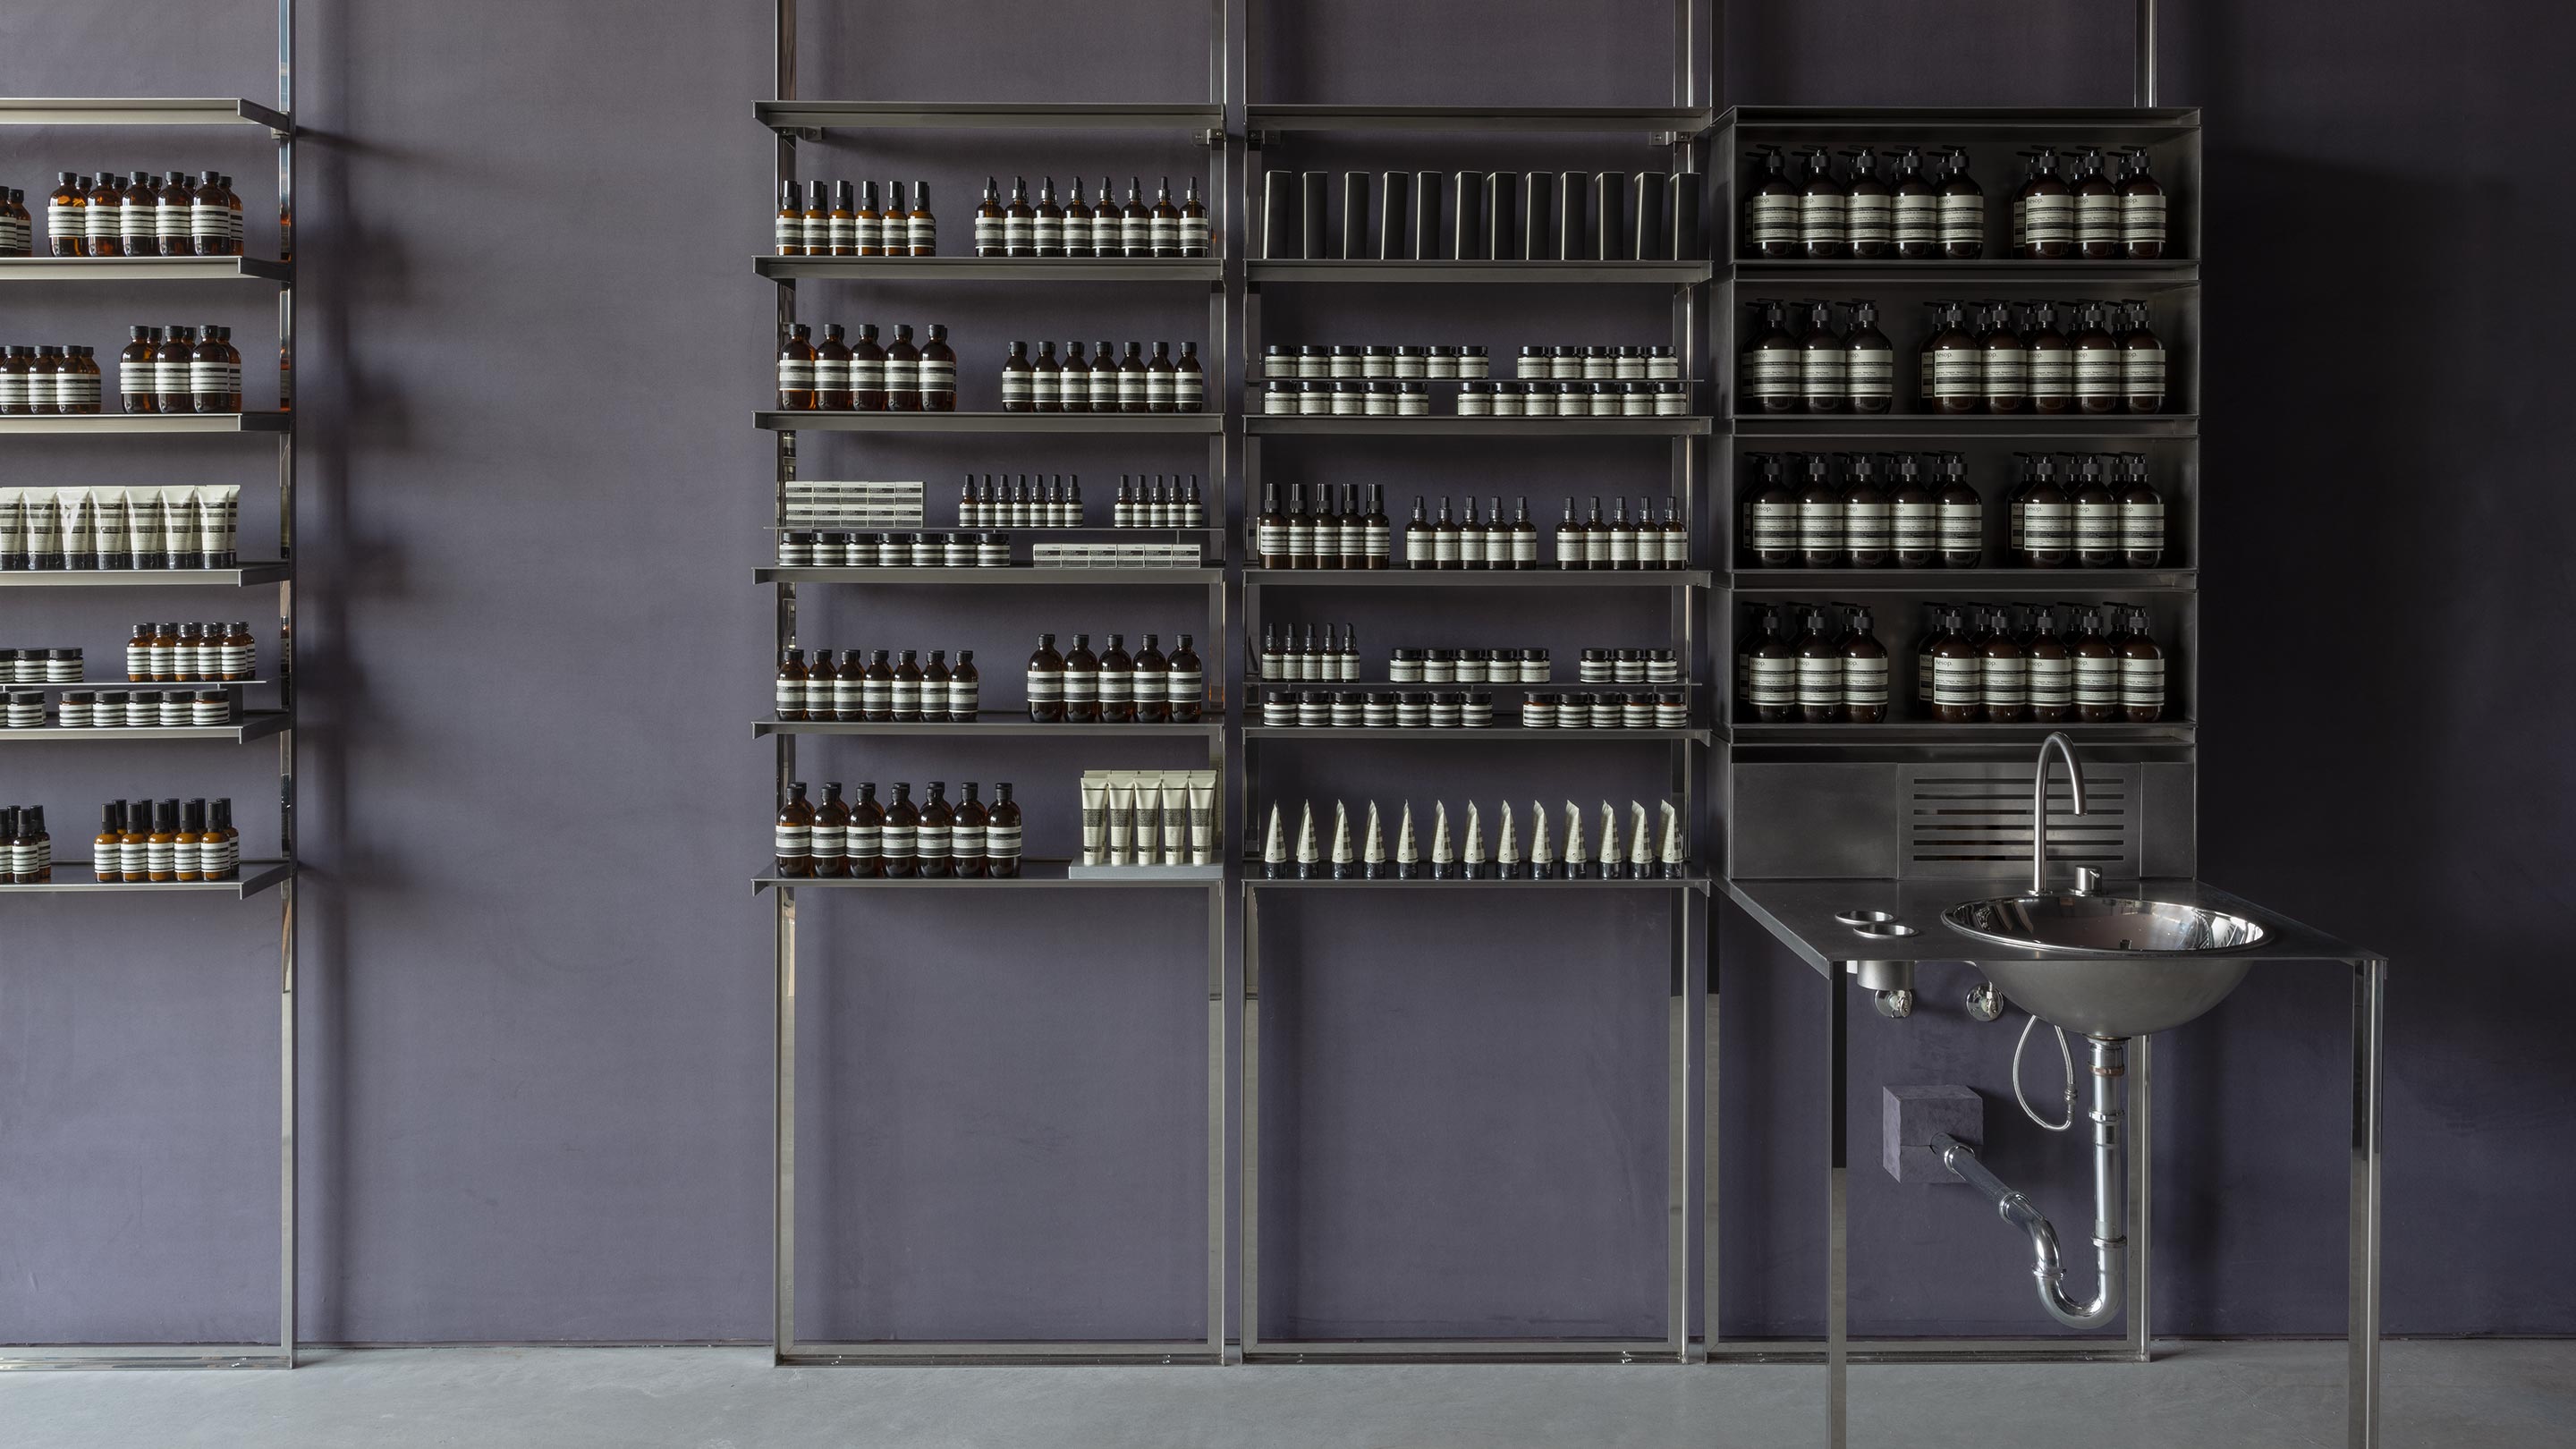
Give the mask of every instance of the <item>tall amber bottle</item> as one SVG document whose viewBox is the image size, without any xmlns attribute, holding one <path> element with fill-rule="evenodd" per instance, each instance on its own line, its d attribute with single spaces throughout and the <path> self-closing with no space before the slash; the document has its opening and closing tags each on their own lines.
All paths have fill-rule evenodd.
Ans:
<svg viewBox="0 0 2576 1449">
<path fill-rule="evenodd" d="M 948 331 L 946 325 L 933 323 L 927 326 L 927 340 L 921 345 L 917 367 L 919 382 L 919 403 L 921 410 L 933 412 L 955 412 L 957 405 L 957 358 L 947 339 Z"/>
<path fill-rule="evenodd" d="M 1042 634 L 1040 644 L 1030 657 L 1026 672 L 1026 695 L 1029 717 L 1036 722 L 1057 722 L 1065 719 L 1065 658 L 1057 652 L 1054 633 Z"/>
<path fill-rule="evenodd" d="M 920 386 L 920 352 L 913 340 L 910 324 L 897 324 L 893 341 L 887 347 L 885 357 L 884 386 L 887 410 L 917 412 L 924 408 Z"/>
<path fill-rule="evenodd" d="M 790 797 L 779 809 L 775 827 L 774 867 L 776 876 L 792 879 L 810 878 L 813 873 L 812 837 L 814 814 L 804 782 L 790 782 Z"/>
<path fill-rule="evenodd" d="M 1194 649 L 1193 635 L 1184 633 L 1177 637 L 1176 646 L 1168 658 L 1165 679 L 1166 698 L 1169 704 L 1171 722 L 1178 724 L 1198 723 L 1203 718 L 1205 686 L 1202 661 Z"/>
<path fill-rule="evenodd" d="M 1100 721 L 1099 660 L 1090 647 L 1088 633 L 1075 633 L 1072 649 L 1064 657 L 1063 688 L 1063 719 L 1069 723 L 1095 723 Z"/>
<path fill-rule="evenodd" d="M 88 204 L 82 214 L 88 246 L 86 256 L 103 258 L 124 256 L 121 235 L 124 194 L 124 177 L 113 173 L 100 173 L 87 193 Z"/>
<path fill-rule="evenodd" d="M 182 809 L 179 830 L 174 842 L 174 879 L 182 883 L 205 879 L 206 846 L 215 844 L 206 825 L 206 801 L 200 797 L 186 801 Z"/>
<path fill-rule="evenodd" d="M 154 802 L 150 833 L 146 838 L 146 879 L 153 883 L 170 883 L 176 880 L 176 845 L 179 828 L 179 801 L 174 797 Z"/>
<path fill-rule="evenodd" d="M 783 340 L 777 355 L 777 406 L 780 411 L 807 411 L 816 408 L 815 375 L 816 351 L 811 340 L 811 328 L 806 323 L 792 324 L 788 338 Z"/>
<path fill-rule="evenodd" d="M 157 357 L 159 345 L 156 329 L 136 324 L 130 328 L 130 340 L 118 353 L 118 391 L 121 409 L 128 414 L 148 414 L 157 411 Z"/>
<path fill-rule="evenodd" d="M 1134 721 L 1141 724 L 1160 724 L 1170 720 L 1170 703 L 1168 699 L 1168 660 L 1159 648 L 1159 635 L 1149 633 L 1144 635 L 1132 662 L 1132 703 Z"/>
<path fill-rule="evenodd" d="M 850 344 L 849 371 L 852 405 L 858 411 L 884 411 L 887 407 L 885 380 L 885 351 L 877 341 L 878 327 L 872 323 L 864 323 L 859 326 L 858 337 Z"/>
<path fill-rule="evenodd" d="M 58 172 L 57 186 L 49 196 L 47 212 L 48 254 L 57 257 L 79 257 L 88 255 L 84 214 L 87 198 L 75 172 Z"/>
</svg>

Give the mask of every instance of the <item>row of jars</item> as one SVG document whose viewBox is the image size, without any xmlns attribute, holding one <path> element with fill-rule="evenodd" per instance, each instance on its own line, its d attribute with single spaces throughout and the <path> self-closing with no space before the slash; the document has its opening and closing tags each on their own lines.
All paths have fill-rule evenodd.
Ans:
<svg viewBox="0 0 2576 1449">
<path fill-rule="evenodd" d="M 1205 373 L 1193 342 L 1183 342 L 1176 358 L 1168 341 L 1153 342 L 1150 358 L 1140 342 L 1128 341 L 1123 358 L 1113 356 L 1111 342 L 1103 341 L 1087 362 L 1081 341 L 1070 341 L 1060 359 L 1052 341 L 1041 341 L 1032 356 L 1025 341 L 1014 341 L 998 375 L 1003 412 L 1072 413 L 1197 413 L 1205 410 Z"/>
<path fill-rule="evenodd" d="M 1263 698 L 1261 723 L 1266 726 L 1320 728 L 1490 728 L 1496 724 L 1492 693 L 1483 691 L 1269 690 Z M 1591 729 L 1680 729 L 1688 726 L 1687 696 L 1681 691 L 1534 693 L 1523 698 L 1518 724 L 1526 728 Z"/>
<path fill-rule="evenodd" d="M 1011 566 L 1012 536 L 1007 532 L 852 532 L 787 530 L 779 532 L 778 563 L 782 567 L 967 568 L 1001 568 Z"/>
<path fill-rule="evenodd" d="M 231 178 L 212 171 L 199 172 L 193 182 L 187 172 L 169 171 L 156 180 L 152 173 L 101 173 L 94 177 L 60 171 L 46 211 L 50 255 L 57 257 L 159 257 L 244 255 L 244 202 L 231 188 Z M 22 242 L 29 220 L 21 192 L 11 192 L 11 209 Z M 13 254 L 31 255 L 31 248 Z"/>
<path fill-rule="evenodd" d="M 1751 563 L 1763 568 L 1979 568 L 1987 556 L 1981 496 L 1965 482 L 1961 454 L 1833 454 L 1799 454 L 1747 454 L 1741 534 Z M 2166 504 L 2148 480 L 2144 454 L 2019 454 L 2017 483 L 2006 499 L 2010 517 L 2008 563 L 2017 567 L 2157 568 L 2166 554 Z"/>
<path fill-rule="evenodd" d="M 215 689 L 192 691 L 73 691 L 64 693 L 53 714 L 55 728 L 155 728 L 223 726 L 235 722 L 232 691 Z M 44 691 L 15 690 L 6 693 L 5 726 L 12 729 L 44 728 L 47 724 Z"/>
</svg>

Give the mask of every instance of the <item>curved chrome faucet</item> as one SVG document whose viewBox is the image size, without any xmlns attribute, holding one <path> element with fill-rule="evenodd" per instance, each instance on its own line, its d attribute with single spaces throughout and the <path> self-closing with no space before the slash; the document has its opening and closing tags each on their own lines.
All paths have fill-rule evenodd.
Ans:
<svg viewBox="0 0 2576 1449">
<path fill-rule="evenodd" d="M 2036 896 L 2047 892 L 2046 876 L 2047 784 L 2050 749 L 2054 746 L 2064 758 L 2069 779 L 2073 814 L 2080 816 L 2086 813 L 2086 800 L 2080 762 L 2069 737 L 2062 730 L 2049 733 L 2040 746 L 2034 775 L 2033 818 L 2034 835 L 2031 891 Z M 2079 890 L 2084 883 L 2079 878 Z"/>
</svg>

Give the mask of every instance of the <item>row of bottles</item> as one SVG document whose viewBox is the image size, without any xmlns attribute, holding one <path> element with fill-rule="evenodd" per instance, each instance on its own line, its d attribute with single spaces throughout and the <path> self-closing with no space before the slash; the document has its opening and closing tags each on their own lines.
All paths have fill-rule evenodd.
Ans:
<svg viewBox="0 0 2576 1449">
<path fill-rule="evenodd" d="M 1539 534 L 1524 496 L 1517 499 L 1511 518 L 1504 517 L 1501 497 L 1495 496 L 1481 522 L 1473 494 L 1468 496 L 1461 514 L 1444 495 L 1435 514 L 1426 499 L 1417 497 L 1405 534 L 1405 567 L 1424 570 L 1535 569 L 1539 567 Z M 1612 511 L 1605 517 L 1599 495 L 1591 498 L 1588 517 L 1578 517 L 1575 499 L 1567 497 L 1554 536 L 1555 566 L 1560 569 L 1641 570 L 1689 567 L 1689 531 L 1680 516 L 1678 500 L 1666 498 L 1660 522 L 1653 517 L 1654 500 L 1640 497 L 1632 519 L 1627 497 L 1614 497 Z M 1293 549 L 1299 540 L 1293 532 L 1286 542 Z"/>
<path fill-rule="evenodd" d="M 132 326 L 128 343 L 119 353 L 118 391 L 124 412 L 171 414 L 241 412 L 243 405 L 243 365 L 241 353 L 230 343 L 230 328 L 210 323 L 201 328 Z"/>
<path fill-rule="evenodd" d="M 243 201 L 231 188 L 232 178 L 209 170 L 195 174 L 172 170 L 156 177 L 151 173 L 81 175 L 62 171 L 47 206 L 49 253 L 56 257 L 243 256 L 245 234 Z M 21 193 L 11 192 L 12 219 L 22 232 L 30 220 Z"/>
<path fill-rule="evenodd" d="M 230 798 L 108 800 L 103 808 L 100 830 L 93 843 L 92 868 L 99 883 L 167 883 L 238 880 L 240 831 L 232 824 Z"/>
<path fill-rule="evenodd" d="M 33 219 L 25 204 L 23 189 L 0 187 L 0 258 L 25 258 L 35 255 Z"/>
<path fill-rule="evenodd" d="M 2021 606 L 1968 604 L 1929 606 L 1918 646 L 1917 706 L 1927 718 L 1946 723 L 2158 722 L 2165 716 L 2167 687 L 2165 650 L 2152 638 L 2145 609 L 2111 602 L 2097 610 L 2074 604 Z"/>
<path fill-rule="evenodd" d="M 1164 177 L 1150 206 L 1142 197 L 1140 178 L 1132 177 L 1123 208 L 1112 198 L 1110 178 L 1102 178 L 1097 204 L 1085 199 L 1083 178 L 1077 176 L 1063 205 L 1057 202 L 1053 177 L 1043 177 L 1035 203 L 1030 200 L 1025 177 L 1015 177 L 1007 202 L 989 176 L 974 221 L 974 256 L 993 258 L 1198 258 L 1210 255 L 1210 220 L 1195 177 L 1180 202 L 1173 201 L 1170 177 Z"/>
<path fill-rule="evenodd" d="M 1263 507 L 1254 520 L 1253 563 L 1268 569 L 1386 569 L 1392 566 L 1391 522 L 1384 510 L 1380 485 L 1356 485 L 1315 484 L 1311 497 L 1306 484 L 1287 484 L 1283 505 L 1281 484 L 1265 483 Z"/>
<path fill-rule="evenodd" d="M 1076 869 L 1174 867 L 1217 868 L 1218 773 L 1212 769 L 1085 770 L 1079 781 L 1081 836 Z"/>
<path fill-rule="evenodd" d="M 1052 341 L 1041 341 L 1033 357 L 1025 341 L 1013 341 L 999 376 L 1003 412 L 1080 413 L 1196 413 L 1205 410 L 1205 373 L 1193 342 L 1184 342 L 1176 359 L 1168 342 L 1153 342 L 1150 359 L 1140 342 L 1127 342 L 1123 358 L 1113 355 L 1111 342 L 1101 341 L 1095 354 L 1086 361 L 1081 341 L 1068 342 L 1060 359 Z"/>
<path fill-rule="evenodd" d="M 1007 532 L 865 532 L 782 530 L 778 533 L 777 560 L 782 567 L 925 568 L 1001 568 L 1011 566 L 1011 535 Z"/>
<path fill-rule="evenodd" d="M 1982 303 L 1931 302 L 1932 327 L 1918 355 L 1917 401 L 1924 410 L 1947 414 L 2020 412 L 2026 404 L 2035 413 L 2144 414 L 2163 412 L 2168 404 L 2166 347 L 2150 326 L 2147 303 L 2132 300 L 2118 303 L 2067 302 L 2070 331 L 2059 333 L 2051 304 Z"/>
<path fill-rule="evenodd" d="M 172 485 L 153 487 L 102 486 L 53 488 L 0 487 L 0 571 L 175 570 L 235 568 L 239 484 Z"/>
<path fill-rule="evenodd" d="M 0 885 L 29 885 L 51 883 L 53 866 L 52 843 L 42 806 L 12 806 L 0 807 Z"/>
<path fill-rule="evenodd" d="M 789 797 L 776 812 L 774 874 L 787 879 L 1015 878 L 1021 874 L 1022 817 L 1010 781 L 998 782 L 989 808 L 978 798 L 979 782 L 963 782 L 963 798 L 953 805 L 945 797 L 945 781 L 929 781 L 926 802 L 914 804 L 909 783 L 894 783 L 891 803 L 878 804 L 875 783 L 862 783 L 855 802 L 843 802 L 841 781 L 825 781 L 823 801 L 809 802 L 804 781 L 789 784 Z"/>
<path fill-rule="evenodd" d="M 1786 325 L 1789 304 L 1771 300 L 1752 301 L 1753 323 L 1740 357 L 1740 410 L 1763 413 L 1890 412 L 1894 395 L 1894 349 L 1877 324 L 1876 303 L 1864 299 L 1842 304 L 1816 300 L 1797 303 L 1805 329 L 1793 335 Z M 1837 305 L 1847 309 L 1851 321 L 1848 333 L 1836 333 L 1834 324 Z"/>
<path fill-rule="evenodd" d="M 1747 154 L 1755 164 L 1744 203 L 1741 254 L 1749 258 L 1818 260 L 1858 258 L 1973 260 L 1985 256 L 1985 198 L 1962 147 L 1937 148 L 1931 161 L 1916 146 L 1895 147 L 1891 164 L 1883 170 L 1875 147 L 1846 150 L 1839 170 L 1828 146 L 1803 146 L 1804 165 L 1794 176 L 1781 147 L 1768 145 Z M 2062 178 L 2055 147 L 2022 152 L 2026 175 L 2010 197 L 2011 237 L 2006 256 L 2033 259 L 2152 260 L 2165 255 L 2169 199 L 2142 149 L 2110 152 L 2080 147 Z"/>
<path fill-rule="evenodd" d="M 59 728 L 165 728 L 226 726 L 235 722 L 233 692 L 221 689 L 188 691 L 68 691 L 62 695 L 52 723 Z M 5 722 L 9 728 L 41 728 L 47 724 L 42 691 L 19 691 L 8 695 Z"/>
<path fill-rule="evenodd" d="M 1746 454 L 1741 533 L 1750 563 L 1762 568 L 1977 568 L 1987 559 L 1984 508 L 1979 494 L 1964 481 L 1964 460 L 1958 453 Z M 2166 553 L 2166 504 L 2148 479 L 2144 454 L 2018 454 L 2016 482 L 2007 500 L 2010 522 L 2007 563 L 2019 567 L 2155 568 Z"/>
<path fill-rule="evenodd" d="M 831 649 L 806 650 L 791 647 L 783 652 L 775 678 L 775 714 L 782 721 L 865 721 L 907 723 L 975 722 L 980 704 L 980 677 L 972 650 L 959 650 L 953 667 L 945 650 L 929 651 L 926 665 L 915 650 L 904 650 L 890 662 L 890 650 L 843 650 L 837 663 Z"/>
<path fill-rule="evenodd" d="M 1483 380 L 1491 373 L 1486 348 L 1478 345 L 1343 345 L 1274 343 L 1265 345 L 1261 369 L 1252 379 L 1273 381 L 1442 380 Z M 1620 349 L 1622 360 L 1613 362 L 1614 369 L 1627 365 L 1624 355 L 1638 349 Z M 1634 365 L 1640 378 L 1646 365 L 1641 353 Z M 1669 355 L 1669 347 L 1655 350 Z"/>
<path fill-rule="evenodd" d="M 1078 474 L 1007 478 L 969 475 L 961 485 L 956 521 L 967 528 L 1077 528 L 1087 524 Z M 1109 525 L 1118 528 L 1172 529 L 1207 527 L 1207 510 L 1198 475 L 1121 475 Z"/>
<path fill-rule="evenodd" d="M 1304 625 L 1301 643 L 1297 625 L 1283 625 L 1265 619 L 1260 645 L 1254 657 L 1252 679 L 1282 683 L 1357 681 L 1361 665 L 1354 624 L 1323 624 L 1320 640 L 1314 623 Z"/>
<path fill-rule="evenodd" d="M 956 359 L 943 324 L 928 324 L 927 340 L 916 346 L 910 324 L 897 324 L 892 341 L 880 346 L 876 324 L 860 324 L 855 340 L 848 337 L 841 324 L 826 324 L 821 343 L 814 342 L 810 325 L 793 323 L 777 354 L 777 408 L 782 411 L 954 411 L 956 407 Z"/>
<path fill-rule="evenodd" d="M 1140 649 L 1132 655 L 1125 649 L 1123 633 L 1106 634 L 1106 648 L 1094 654 L 1088 633 L 1075 633 L 1071 650 L 1058 653 L 1055 634 L 1047 632 L 1026 663 L 1025 688 L 1029 719 L 1044 723 L 1194 724 L 1202 721 L 1205 687 L 1203 667 L 1191 634 L 1178 634 L 1175 649 L 1167 656 L 1160 650 L 1158 634 L 1144 634 Z"/>
<path fill-rule="evenodd" d="M 103 372 L 91 346 L 67 344 L 63 345 L 11 345 L 0 356 L 0 415 L 90 415 L 103 413 Z"/>
<path fill-rule="evenodd" d="M 135 623 L 124 649 L 128 681 L 139 683 L 242 682 L 255 678 L 256 642 L 245 620 L 229 623 Z"/>
<path fill-rule="evenodd" d="M 1704 178 L 1696 173 L 1505 171 L 1342 173 L 1338 231 L 1332 226 L 1332 172 L 1270 169 L 1263 174 L 1262 254 L 1267 259 L 1574 261 L 1689 261 L 1703 256 L 1698 213 Z"/>
<path fill-rule="evenodd" d="M 1272 804 L 1264 834 L 1262 873 L 1268 879 L 1597 880 L 1686 879 L 1689 874 L 1685 823 L 1673 801 L 1662 801 L 1652 819 L 1643 803 L 1633 801 L 1625 830 L 1613 804 L 1601 802 L 1596 851 L 1587 846 L 1586 814 L 1570 800 L 1565 802 L 1561 849 L 1551 838 L 1548 810 L 1533 800 L 1529 810 L 1529 847 L 1524 857 L 1511 801 L 1501 802 L 1496 847 L 1487 855 L 1480 807 L 1472 799 L 1466 807 L 1462 834 L 1453 837 L 1445 802 L 1433 803 L 1427 854 L 1408 799 L 1401 804 L 1391 858 L 1377 805 L 1371 799 L 1357 833 L 1344 802 L 1334 801 L 1327 835 L 1320 835 L 1313 802 L 1303 804 L 1293 838 L 1287 833 L 1280 804 Z"/>
<path fill-rule="evenodd" d="M 847 180 L 800 182 L 783 181 L 773 234 L 778 256 L 933 256 L 936 251 L 936 226 L 925 183 L 913 183 L 911 204 L 906 207 L 903 182 L 888 182 L 881 203 L 876 182 L 868 181 L 862 191 Z"/>
<path fill-rule="evenodd" d="M 1838 604 L 1830 606 L 1787 605 L 1799 618 L 1799 634 L 1794 646 L 1783 636 L 1782 608 L 1756 604 L 1746 643 L 1738 649 L 1737 691 L 1751 719 L 1763 722 L 1799 720 L 1809 723 L 1876 724 L 1890 717 L 1889 653 L 1875 636 L 1873 610 L 1863 605 Z"/>
<path fill-rule="evenodd" d="M 1260 724 L 1271 727 L 1486 729 L 1495 725 L 1494 696 L 1487 691 L 1401 692 L 1344 690 L 1283 690 L 1268 690 L 1263 699 Z"/>
</svg>

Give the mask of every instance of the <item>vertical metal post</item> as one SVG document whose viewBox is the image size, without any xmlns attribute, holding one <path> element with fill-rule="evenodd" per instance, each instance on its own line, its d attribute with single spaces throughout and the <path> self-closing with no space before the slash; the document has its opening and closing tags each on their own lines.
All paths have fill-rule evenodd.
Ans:
<svg viewBox="0 0 2576 1449">
<path fill-rule="evenodd" d="M 2355 962 L 2352 988 L 2353 1080 L 2351 1158 L 2348 1216 L 2348 1353 L 2347 1442 L 2351 1449 L 2377 1449 L 2380 1443 L 2381 1205 L 2385 959 Z"/>
<path fill-rule="evenodd" d="M 2157 102 L 2157 23 L 2156 0 L 2135 0 L 2135 67 L 2133 87 L 2134 104 L 2142 108 L 2155 106 Z"/>
<path fill-rule="evenodd" d="M 1240 1191 L 1240 1282 L 1238 1335 L 1242 1353 L 1247 1357 L 1258 1349 L 1259 1179 L 1259 1078 L 1261 1045 L 1259 953 L 1259 892 L 1248 888 L 1242 889 L 1243 993 L 1240 1058 L 1241 1062 Z"/>
<path fill-rule="evenodd" d="M 1669 960 L 1667 1015 L 1667 1341 L 1678 1363 L 1690 1360 L 1689 1263 L 1693 1232 L 1689 1213 L 1693 1133 L 1689 1076 L 1696 1036 L 1696 1002 L 1692 1000 L 1691 931 L 1693 891 L 1678 889 L 1669 892 L 1667 917 Z M 1674 747 L 1686 753 L 1691 747 L 1685 740 Z"/>
<path fill-rule="evenodd" d="M 281 413 L 286 414 L 286 427 L 278 434 L 279 554 L 290 566 L 279 586 L 279 698 L 287 727 L 279 736 L 280 854 L 288 869 L 280 888 L 280 1350 L 287 1367 L 294 1368 L 297 1350 L 299 1187 L 299 1030 L 296 985 L 297 966 L 296 699 L 294 674 L 296 598 L 295 561 L 295 420 L 293 410 L 295 330 L 294 218 L 296 129 L 294 71 L 296 0 L 278 0 L 278 105 L 288 128 L 276 135 L 280 261 L 290 269 L 278 292 L 277 337 Z"/>
<path fill-rule="evenodd" d="M 1828 1191 L 1827 1419 L 1828 1449 L 1845 1449 L 1847 1438 L 1847 1387 L 1849 1352 L 1848 1312 L 1847 1173 L 1847 1078 L 1849 985 L 1839 964 L 1825 975 L 1829 998 Z"/>
<path fill-rule="evenodd" d="M 796 902 L 794 888 L 782 884 L 775 890 L 773 947 L 774 1019 L 773 1361 L 783 1362 L 792 1354 L 796 1338 L 795 1275 L 797 1258 L 795 1237 L 797 1122 L 796 1117 Z M 775 0 L 774 25 L 775 99 L 796 99 L 797 0 Z M 795 473 L 796 433 L 784 429 L 775 434 L 774 523 L 785 523 L 785 488 Z M 795 585 L 783 581 L 776 586 L 773 657 L 795 639 Z M 772 198 L 794 174 L 797 141 L 791 130 L 775 134 Z M 776 736 L 776 802 L 784 804 L 795 766 L 795 736 L 783 733 Z M 783 336 L 795 320 L 796 296 L 793 281 L 781 280 L 775 291 L 777 335 Z"/>
<path fill-rule="evenodd" d="M 2152 1360 L 2152 1322 L 2151 1307 L 2153 1259 L 2151 1248 L 2153 1237 L 2151 1176 L 2153 1169 L 2152 1124 L 2152 1034 L 2131 1039 L 2128 1052 L 2127 1155 L 2129 1182 L 2127 1263 L 2128 1302 L 2125 1312 L 2126 1337 L 2133 1361 L 2144 1363 Z"/>
</svg>

